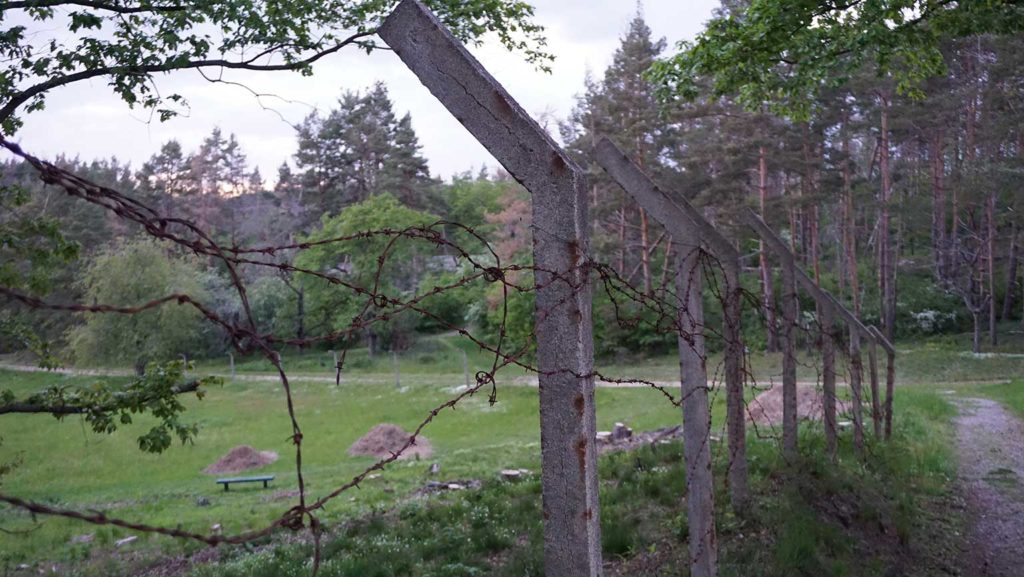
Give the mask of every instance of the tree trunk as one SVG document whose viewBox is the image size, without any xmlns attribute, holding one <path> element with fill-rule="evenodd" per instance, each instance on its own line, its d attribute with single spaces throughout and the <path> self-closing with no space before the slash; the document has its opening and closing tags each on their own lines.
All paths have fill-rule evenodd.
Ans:
<svg viewBox="0 0 1024 577">
<path fill-rule="evenodd" d="M 618 234 L 619 244 L 618 267 L 618 272 L 620 276 L 625 276 L 626 245 L 626 202 L 624 197 L 619 212 L 619 227 Z"/>
<path fill-rule="evenodd" d="M 987 275 L 989 295 L 988 317 L 990 346 L 994 347 L 998 344 L 997 325 L 997 309 L 998 305 L 996 295 L 995 275 L 996 263 L 996 234 L 997 230 L 995 210 L 996 206 L 996 192 L 991 192 L 987 198 L 986 207 L 986 228 Z"/>
<path fill-rule="evenodd" d="M 1010 242 L 1009 258 L 1007 264 L 1007 270 L 1006 291 L 1003 302 L 1002 309 L 1002 318 L 1005 320 L 1011 320 L 1017 286 L 1018 266 L 1019 257 L 1018 253 L 1017 232 L 1016 224 L 1012 223 Z"/>
<path fill-rule="evenodd" d="M 299 282 L 299 287 L 297 291 L 296 314 L 297 314 L 296 325 L 296 332 L 297 338 L 301 340 L 305 338 L 305 304 L 304 283 L 300 277 Z"/>
<path fill-rule="evenodd" d="M 894 341 L 895 323 L 896 293 L 896 257 L 890 233 L 890 215 L 892 194 L 890 162 L 889 118 L 889 101 L 885 95 L 880 95 L 882 106 L 881 129 L 880 166 L 882 181 L 882 195 L 879 237 L 879 248 L 881 259 L 880 273 L 882 300 L 882 321 L 884 333 L 890 341 Z"/>
<path fill-rule="evenodd" d="M 639 211 L 640 215 L 641 231 L 641 255 L 643 288 L 645 296 L 653 296 L 653 287 L 651 275 L 650 259 L 649 230 L 648 216 L 645 210 L 641 208 Z"/>
<path fill-rule="evenodd" d="M 845 110 L 843 120 L 844 124 L 843 131 L 843 192 L 845 207 L 844 214 L 843 241 L 852 301 L 853 313 L 860 317 L 861 305 L 859 287 L 858 269 L 856 245 L 856 223 L 852 187 L 852 177 L 849 159 L 850 153 L 850 140 L 846 125 L 848 117 Z"/>
<path fill-rule="evenodd" d="M 779 350 L 776 328 L 775 307 L 773 289 L 773 277 L 764 241 L 759 242 L 759 260 L 761 276 L 762 300 L 762 306 L 765 315 L 766 333 L 766 347 L 768 352 L 775 352 Z M 766 219 L 767 191 L 767 167 L 765 146 L 759 148 L 759 198 L 761 218 Z"/>
<path fill-rule="evenodd" d="M 973 335 L 972 352 L 979 355 L 981 351 L 981 326 L 980 313 L 972 311 L 973 325 Z"/>
<path fill-rule="evenodd" d="M 933 258 L 933 262 L 936 278 L 941 279 L 946 278 L 947 247 L 945 238 L 946 224 L 946 196 L 944 184 L 944 174 L 945 170 L 944 157 L 944 141 L 942 129 L 937 129 L 934 134 L 930 148 L 932 180 L 932 226 L 931 235 Z"/>
</svg>

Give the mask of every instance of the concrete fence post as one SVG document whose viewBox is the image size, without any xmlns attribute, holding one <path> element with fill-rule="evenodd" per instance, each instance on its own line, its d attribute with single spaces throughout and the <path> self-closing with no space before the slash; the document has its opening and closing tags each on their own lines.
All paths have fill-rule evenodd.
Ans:
<svg viewBox="0 0 1024 577">
<path fill-rule="evenodd" d="M 419 0 L 403 0 L 387 18 L 377 33 L 430 91 L 532 196 L 532 226 L 536 292 L 535 321 L 540 404 L 542 485 L 545 575 L 562 577 L 594 577 L 602 574 L 596 447 L 596 422 L 593 379 L 593 351 L 588 256 L 587 182 L 584 173 Z"/>
<path fill-rule="evenodd" d="M 828 306 L 820 306 L 821 316 L 820 322 L 822 343 L 823 385 L 823 397 L 822 401 L 823 421 L 827 450 L 831 458 L 835 460 L 837 453 L 837 419 L 836 386 L 835 353 L 835 320 L 832 308 Z"/>
<path fill-rule="evenodd" d="M 877 327 L 872 326 L 868 328 L 874 336 L 876 342 L 885 350 L 887 363 L 886 372 L 886 394 L 884 410 L 884 438 L 888 441 L 891 437 L 892 431 L 893 409 L 893 399 L 895 384 L 895 358 L 896 352 L 894 347 L 890 341 L 885 337 Z"/>
<path fill-rule="evenodd" d="M 608 174 L 650 214 L 663 225 L 672 238 L 693 239 L 694 244 L 707 245 L 720 264 L 725 276 L 725 300 L 723 304 L 724 319 L 726 406 L 729 455 L 730 459 L 728 473 L 731 506 L 737 514 L 743 514 L 749 494 L 746 449 L 746 407 L 743 396 L 744 381 L 742 368 L 745 351 L 742 339 L 741 308 L 742 291 L 739 280 L 740 256 L 735 247 L 683 197 L 663 191 L 609 139 L 603 138 L 595 148 L 595 158 Z"/>
<path fill-rule="evenodd" d="M 797 456 L 798 448 L 798 396 L 796 374 L 796 359 L 797 297 L 795 265 L 792 260 L 784 259 L 781 266 L 782 290 L 781 298 L 783 355 L 782 364 L 783 434 L 783 454 L 791 460 Z"/>
<path fill-rule="evenodd" d="M 679 302 L 679 333 L 678 342 L 680 362 L 684 433 L 684 453 L 687 475 L 687 500 L 689 531 L 690 572 L 691 577 L 713 577 L 717 575 L 717 537 L 714 518 L 714 492 L 710 448 L 710 428 L 711 422 L 705 352 L 703 300 L 699 241 L 692 232 L 688 237 L 674 237 L 681 255 L 676 264 L 676 291 Z"/>
<path fill-rule="evenodd" d="M 877 341 L 873 339 L 868 342 L 868 354 L 871 400 L 871 405 L 873 432 L 876 439 L 881 439 L 883 434 L 882 427 L 882 414 L 880 394 L 877 352 Z"/>
</svg>

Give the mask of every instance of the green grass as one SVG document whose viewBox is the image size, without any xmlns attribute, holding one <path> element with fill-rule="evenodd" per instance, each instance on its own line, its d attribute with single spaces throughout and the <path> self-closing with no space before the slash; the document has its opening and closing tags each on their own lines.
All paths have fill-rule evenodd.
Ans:
<svg viewBox="0 0 1024 577">
<path fill-rule="evenodd" d="M 0 464 L 20 460 L 22 464 L 0 479 L 2 492 L 75 509 L 101 509 L 115 516 L 202 531 L 220 523 L 228 533 L 264 525 L 294 503 L 291 498 L 275 499 L 274 494 L 295 489 L 294 463 L 284 399 L 277 382 L 238 379 L 212 391 L 202 402 L 191 398 L 186 418 L 202 428 L 194 445 L 176 446 L 158 457 L 139 452 L 135 440 L 149 422 L 145 419 L 112 435 L 93 435 L 76 417 L 57 422 L 46 416 L 5 416 L 0 427 Z M 780 479 L 793 472 L 781 463 L 773 442 L 751 442 L 751 473 L 759 498 L 754 517 L 737 520 L 720 507 L 724 574 L 772 574 L 768 568 L 789 567 L 792 571 L 844 575 L 836 567 L 852 564 L 862 552 L 844 545 L 848 528 L 820 521 L 819 500 L 836 494 L 885 522 L 901 539 L 929 533 L 917 516 L 945 528 L 951 521 L 939 513 L 950 471 L 948 420 L 953 410 L 935 391 L 949 381 L 1008 379 L 1024 370 L 1024 360 L 1012 355 L 976 358 L 960 354 L 968 342 L 957 336 L 898 346 L 897 444 L 872 446 L 870 467 L 861 467 L 845 443 L 839 469 L 823 461 L 820 433 L 804 427 L 805 458 L 800 463 L 809 483 L 796 491 L 781 490 Z M 456 513 L 430 513 L 452 522 L 452 530 L 433 529 L 453 542 L 411 544 L 399 559 L 438 558 L 431 575 L 474 575 L 490 567 L 482 559 L 496 556 L 517 575 L 536 574 L 539 552 L 535 481 L 507 486 L 497 480 L 497 470 L 510 467 L 539 469 L 539 434 L 536 388 L 509 386 L 526 372 L 514 369 L 499 373 L 499 404 L 490 407 L 484 395 L 469 400 L 456 411 L 446 411 L 425 431 L 436 451 L 430 461 L 404 461 L 327 506 L 324 520 L 334 527 L 343 520 L 381 542 L 375 544 L 351 536 L 333 544 L 340 557 L 372 559 L 402 535 L 398 503 L 426 481 L 429 462 L 439 462 L 442 479 L 482 479 L 486 489 L 431 499 L 426 508 L 453 506 Z M 462 352 L 453 338 L 426 339 L 400 358 L 402 389 L 396 388 L 390 357 L 370 359 L 364 350 L 350 351 L 342 387 L 309 376 L 332 377 L 331 356 L 323 352 L 285 353 L 284 366 L 295 376 L 295 403 L 305 435 L 302 460 L 312 495 L 321 495 L 369 465 L 371 459 L 347 457 L 346 448 L 375 424 L 387 421 L 411 428 L 463 383 Z M 683 490 L 677 448 L 649 455 L 613 457 L 602 461 L 604 547 L 610 560 L 677 554 L 686 523 L 677 502 Z M 138 552 L 137 558 L 194 551 L 197 545 L 145 535 L 101 569 L 95 555 L 129 532 L 114 528 L 99 528 L 68 520 L 40 517 L 37 523 L 21 512 L 0 508 L 0 542 L 0 566 L 47 559 L 74 565 L 90 555 L 97 574 L 117 574 L 126 553 Z M 638 430 L 677 424 L 681 413 L 657 392 L 643 389 L 597 390 L 599 429 L 623 420 Z M 226 495 L 201 470 L 240 443 L 280 453 L 281 460 L 257 472 L 277 475 L 271 491 L 241 485 Z M 608 376 L 670 381 L 678 379 L 677 359 L 667 356 L 651 359 L 620 359 L 618 364 L 598 363 Z M 300 546 L 289 553 L 276 548 L 253 555 L 236 549 L 238 573 L 226 564 L 224 574 L 260 574 L 253 564 L 272 566 L 288 574 L 309 558 Z M 1 386 L 21 396 L 51 384 L 86 385 L 93 379 L 0 371 Z M 997 398 L 1024 415 L 1024 386 L 978 385 L 970 388 Z M 751 354 L 749 367 L 761 384 L 781 373 L 778 355 Z M 496 526 L 511 528 L 516 536 L 473 533 L 472 515 L 491 515 Z M 238 374 L 269 374 L 270 365 L 258 359 L 238 359 Z M 800 380 L 817 380 L 817 362 L 802 353 Z M 195 373 L 228 372 L 225 359 L 198 362 Z M 471 371 L 486 369 L 492 360 L 480 352 L 467 353 Z M 338 567 L 335 574 L 401 574 L 353 568 Z M 716 395 L 713 416 L 716 428 L 722 424 L 723 397 Z M 750 536 L 785 528 L 766 544 Z M 92 545 L 71 544 L 73 536 L 95 534 Z M 1000 352 L 1010 352 L 1021 340 L 1012 334 Z M 423 546 L 456 551 L 450 556 L 424 552 Z M 486 512 L 474 511 L 473 498 L 487 501 Z M 721 357 L 710 357 L 709 372 L 720 370 Z M 744 573 L 763 564 L 767 573 Z M 197 506 L 199 498 L 209 499 L 210 506 Z"/>
<path fill-rule="evenodd" d="M 762 577 L 823 574 L 865 577 L 883 574 L 892 567 L 902 568 L 901 575 L 931 575 L 942 564 L 940 547 L 952 549 L 959 525 L 941 518 L 945 511 L 934 504 L 948 495 L 951 461 L 948 423 L 954 411 L 935 393 L 915 391 L 899 404 L 899 425 L 891 445 L 872 444 L 866 465 L 854 457 L 846 443 L 836 465 L 821 457 L 821 433 L 810 427 L 803 435 L 804 449 L 797 463 L 784 464 L 773 442 L 750 440 L 753 507 L 740 519 L 727 510 L 724 489 L 717 494 L 721 576 Z M 321 575 L 333 577 L 449 576 L 464 577 L 483 575 L 515 577 L 543 575 L 539 483 L 536 479 L 514 484 L 490 478 L 481 490 L 450 493 L 408 502 L 349 521 L 325 539 Z M 648 576 L 685 574 L 687 527 L 680 500 L 686 486 L 680 445 L 675 443 L 605 456 L 600 460 L 602 545 L 608 575 Z M 312 552 L 309 542 L 269 548 L 253 553 L 234 548 L 219 563 L 202 566 L 191 572 L 192 577 L 307 575 Z M 715 473 L 724 475 L 725 459 L 719 447 L 715 452 Z"/>
<path fill-rule="evenodd" d="M 140 453 L 135 441 L 148 419 L 109 435 L 92 434 L 73 416 L 59 423 L 46 416 L 7 415 L 0 430 L 0 463 L 21 459 L 23 463 L 1 480 L 3 491 L 24 498 L 81 509 L 101 509 L 125 518 L 204 531 L 218 522 L 228 533 L 263 525 L 293 505 L 292 499 L 267 500 L 274 492 L 296 489 L 289 423 L 279 386 L 271 382 L 237 381 L 212 390 L 201 402 L 191 398 L 186 418 L 201 425 L 195 445 L 175 446 L 160 456 Z M 379 478 L 364 484 L 361 489 L 330 504 L 328 519 L 344 518 L 375 510 L 424 483 L 429 462 L 439 462 L 444 479 L 488 478 L 507 467 L 537 469 L 539 462 L 539 423 L 536 388 L 500 387 L 497 404 L 490 406 L 486 393 L 466 400 L 457 410 L 446 410 L 425 432 L 436 452 L 428 462 L 400 461 Z M 297 413 L 304 432 L 303 469 L 312 494 L 319 495 L 341 484 L 373 462 L 370 458 L 349 458 L 345 449 L 373 426 L 386 421 L 411 429 L 434 407 L 450 397 L 461 380 L 424 376 L 401 388 L 379 383 L 335 385 L 297 381 L 293 387 Z M 625 421 L 640 430 L 676 424 L 680 412 L 656 392 L 642 389 L 600 390 L 597 394 L 600 428 L 609 429 L 615 421 Z M 280 453 L 280 460 L 258 471 L 276 475 L 273 492 L 243 485 L 225 494 L 202 469 L 241 443 Z M 42 558 L 73 559 L 76 547 L 68 544 L 74 536 L 95 532 L 94 527 L 50 517 L 25 537 L 3 535 L 5 557 L 18 562 Z M 89 379 L 1 371 L 0 378 L 19 395 L 52 383 L 87 384 Z M 0 510 L 0 526 L 15 531 L 35 527 L 30 517 L 10 510 Z M 167 539 L 145 539 L 142 547 L 167 546 Z M 197 507 L 199 497 L 209 498 L 211 506 Z M 128 534 L 115 529 L 104 541 Z"/>
<path fill-rule="evenodd" d="M 1008 383 L 991 384 L 975 387 L 970 389 L 970 393 L 987 397 L 999 402 L 1022 418 L 1024 418 L 1024 382 L 1018 379 Z"/>
</svg>

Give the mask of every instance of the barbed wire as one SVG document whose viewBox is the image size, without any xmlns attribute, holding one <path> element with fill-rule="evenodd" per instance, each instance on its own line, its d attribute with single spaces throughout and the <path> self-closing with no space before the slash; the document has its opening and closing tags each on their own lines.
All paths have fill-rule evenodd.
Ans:
<svg viewBox="0 0 1024 577">
<path fill-rule="evenodd" d="M 271 364 L 281 386 L 290 422 L 299 502 L 264 527 L 232 535 L 208 534 L 147 524 L 109 516 L 102 512 L 61 508 L 0 493 L 0 501 L 34 514 L 49 515 L 200 542 L 211 546 L 252 542 L 282 529 L 310 531 L 314 541 L 313 573 L 320 567 L 322 522 L 318 516 L 325 505 L 390 465 L 415 446 L 423 431 L 448 408 L 453 410 L 466 399 L 486 390 L 490 404 L 497 401 L 499 372 L 508 367 L 517 367 L 539 376 L 567 375 L 614 385 L 636 384 L 658 392 L 677 408 L 686 400 L 654 380 L 607 375 L 596 369 L 586 374 L 567 369 L 543 371 L 531 361 L 531 347 L 540 321 L 592 285 L 608 297 L 618 326 L 626 330 L 646 329 L 662 335 L 676 335 L 678 342 L 694 349 L 705 367 L 709 359 L 706 348 L 697 344 L 698 337 L 726 343 L 740 331 L 707 325 L 686 306 L 691 294 L 679 294 L 666 279 L 656 290 L 646 291 L 591 254 L 581 250 L 577 263 L 568 271 L 554 271 L 523 263 L 506 264 L 484 235 L 464 224 L 441 220 L 425 226 L 368 230 L 334 237 L 266 246 L 223 246 L 190 220 L 163 214 L 136 199 L 94 183 L 25 152 L 19 145 L 0 138 L 0 145 L 30 164 L 44 183 L 56 186 L 72 197 L 97 206 L 139 227 L 149 236 L 222 264 L 243 309 L 240 320 L 228 319 L 189 294 L 176 293 L 130 306 L 112 303 L 56 303 L 1 285 L 0 294 L 24 307 L 74 313 L 134 315 L 160 307 L 177 305 L 195 308 L 205 320 L 225 332 L 232 347 L 241 354 L 260 354 Z M 292 384 L 276 347 L 343 344 L 334 371 L 339 384 L 352 337 L 403 314 L 417 315 L 468 341 L 491 357 L 489 369 L 476 373 L 475 383 L 426 411 L 402 446 L 316 499 L 309 495 L 303 465 L 304 435 L 293 399 Z M 251 308 L 241 270 L 248 267 L 316 279 L 341 292 L 361 300 L 348 324 L 316 334 L 288 338 L 261 331 Z M 385 280 L 386 268 L 403 242 L 416 243 L 429 250 L 444 251 L 463 265 L 458 279 L 410 295 L 388 290 Z M 430 309 L 430 298 L 477 283 L 499 286 L 497 338 L 489 339 L 455 324 Z M 295 255 L 318 247 L 337 246 L 372 240 L 385 241 L 367 283 L 295 264 Z M 702 293 L 724 306 L 732 299 L 739 299 L 738 310 L 746 303 L 764 319 L 766 311 L 759 295 L 725 283 L 725 267 L 709 251 L 690 247 L 696 254 L 676 254 L 677 258 L 696 257 L 697 266 L 683 273 L 688 292 L 703 286 Z M 558 284 L 568 285 L 567 295 L 543 310 L 537 310 L 533 328 L 520 343 L 509 342 L 509 296 L 534 292 Z M 706 386 L 689 389 L 709 393 L 712 406 L 719 392 L 723 369 L 721 362 L 711 372 Z M 746 348 L 742 348 L 741 370 L 744 386 L 759 390 Z M 765 438 L 751 412 L 758 399 L 744 402 L 744 410 L 758 437 Z M 443 232 L 455 228 L 475 246 L 471 250 Z M 516 280 L 532 276 L 528 285 Z M 669 243 L 667 250 L 684 250 Z M 275 260 L 283 254 L 292 259 Z"/>
</svg>

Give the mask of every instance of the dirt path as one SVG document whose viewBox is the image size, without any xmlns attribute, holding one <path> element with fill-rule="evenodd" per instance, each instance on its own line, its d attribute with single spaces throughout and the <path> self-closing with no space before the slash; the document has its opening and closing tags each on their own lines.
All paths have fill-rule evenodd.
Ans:
<svg viewBox="0 0 1024 577">
<path fill-rule="evenodd" d="M 957 432 L 957 447 L 960 464 L 960 475 L 968 510 L 968 550 L 963 560 L 964 577 L 1012 577 L 1024 574 L 1024 474 L 1024 424 L 997 402 L 978 398 L 961 398 L 955 400 L 961 412 L 955 421 Z"/>
</svg>

